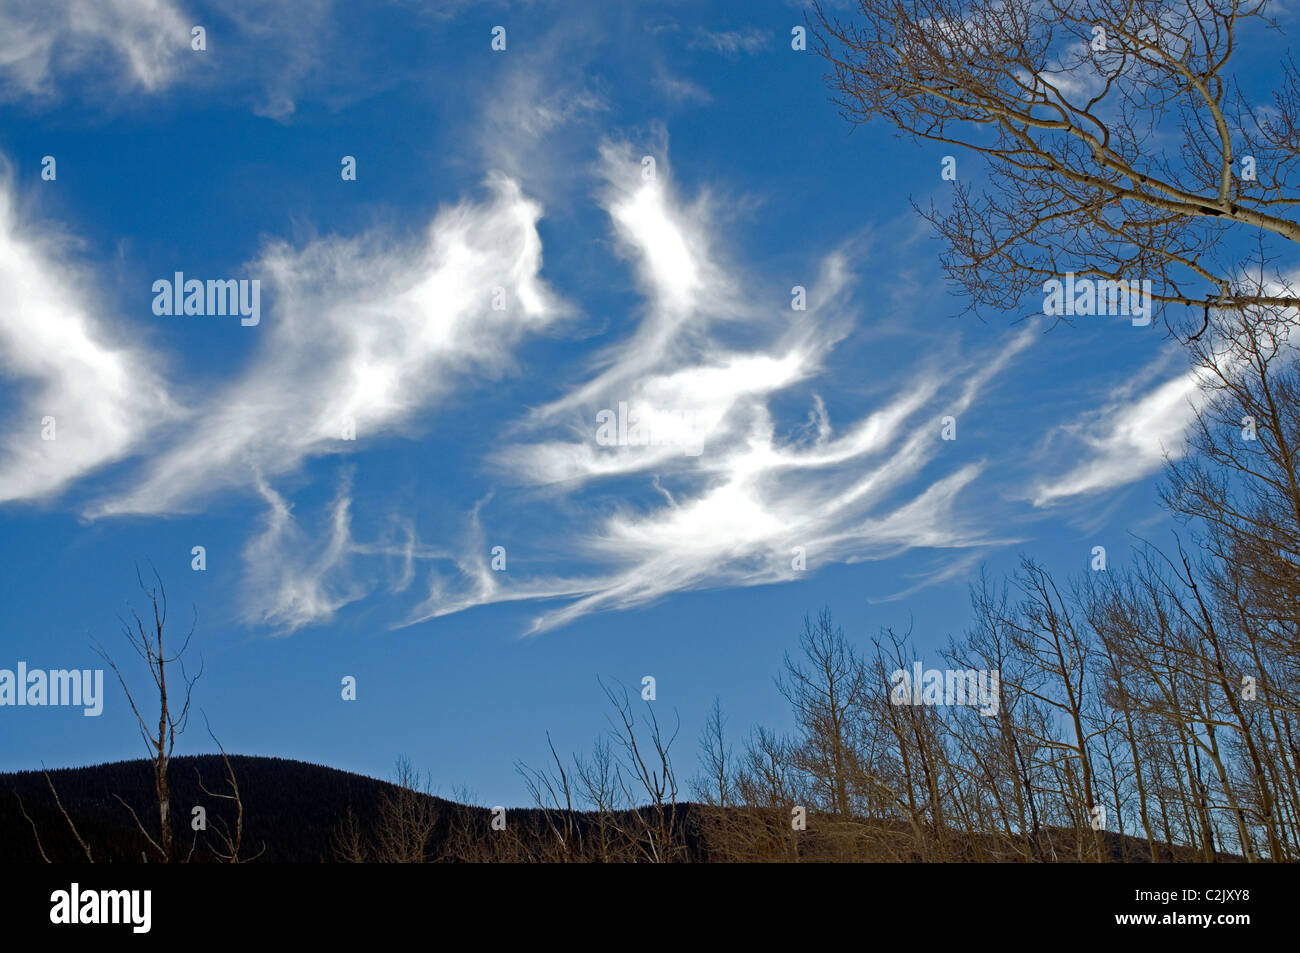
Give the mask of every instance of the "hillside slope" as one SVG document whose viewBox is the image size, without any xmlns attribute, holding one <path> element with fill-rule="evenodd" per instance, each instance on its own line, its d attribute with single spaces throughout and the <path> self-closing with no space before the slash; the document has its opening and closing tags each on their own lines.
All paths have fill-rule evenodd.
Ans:
<svg viewBox="0 0 1300 953">
<path fill-rule="evenodd" d="M 532 808 L 510 808 L 509 835 L 499 838 L 491 830 L 491 811 L 427 795 L 407 794 L 388 782 L 311 763 L 279 758 L 231 755 L 245 807 L 243 858 L 262 852 L 258 863 L 337 861 L 344 827 L 350 819 L 367 858 L 383 853 L 384 837 L 410 842 L 409 830 L 425 825 L 425 858 L 452 856 L 492 859 L 492 851 L 464 850 L 466 844 L 515 845 L 494 856 L 498 859 L 553 857 L 559 834 L 592 847 L 602 826 L 636 830 L 636 821 L 627 811 L 604 816 L 575 812 L 567 818 Z M 151 763 L 140 760 L 49 771 L 50 778 L 79 833 L 90 844 L 95 862 L 138 862 L 157 858 L 131 816 L 132 808 L 152 833 L 158 826 Z M 80 862 L 86 859 L 39 771 L 0 774 L 0 862 L 42 862 L 33 824 L 49 859 L 54 862 Z M 748 810 L 732 810 L 722 827 L 699 805 L 677 804 L 672 820 L 682 859 L 793 860 L 780 843 L 789 841 L 788 823 L 777 817 L 742 830 Z M 192 843 L 191 813 L 195 805 L 205 806 L 212 828 L 219 818 L 229 829 L 235 815 L 230 804 L 200 790 L 200 777 L 210 792 L 226 793 L 225 769 L 219 755 L 174 757 L 169 774 L 178 851 L 184 857 Z M 925 859 L 890 847 L 892 825 L 852 821 L 857 833 L 844 840 L 830 834 L 837 822 L 809 814 L 809 829 L 798 836 L 797 856 L 802 860 Z M 1145 843 L 1109 832 L 1103 835 L 1111 858 L 1141 861 L 1148 856 Z M 1070 831 L 1049 830 L 1042 836 L 1043 860 L 1077 857 Z M 201 845 L 191 859 L 207 863 L 217 859 Z M 1172 855 L 1181 860 L 1195 859 L 1192 851 L 1178 847 Z M 200 844 L 217 844 L 210 830 Z M 955 859 L 963 853 L 954 835 Z M 400 810 L 384 810 L 395 802 L 404 805 Z M 1220 861 L 1240 859 L 1221 854 Z"/>
</svg>

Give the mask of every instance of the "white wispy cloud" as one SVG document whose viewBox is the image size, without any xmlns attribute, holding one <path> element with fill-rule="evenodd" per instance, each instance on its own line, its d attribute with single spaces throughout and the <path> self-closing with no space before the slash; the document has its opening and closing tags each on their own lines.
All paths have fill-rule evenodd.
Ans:
<svg viewBox="0 0 1300 953">
<path fill-rule="evenodd" d="M 245 622 L 272 626 L 286 633 L 332 617 L 340 608 L 363 597 L 367 590 L 348 570 L 349 558 L 355 549 L 351 533 L 350 480 L 343 480 L 329 511 L 328 527 L 320 542 L 304 531 L 294 518 L 291 504 L 262 480 L 256 488 L 268 506 L 262 531 L 248 542 L 243 552 L 244 570 L 243 615 Z"/>
<path fill-rule="evenodd" d="M 1055 468 L 1037 481 L 1029 494 L 1035 506 L 1122 487 L 1159 472 L 1166 460 L 1177 460 L 1187 453 L 1186 437 L 1200 412 L 1222 382 L 1218 378 L 1229 380 L 1250 366 L 1231 330 L 1216 329 L 1210 333 L 1207 355 L 1218 370 L 1212 373 L 1194 363 L 1171 373 L 1171 366 L 1188 361 L 1188 352 L 1181 347 L 1171 347 L 1130 382 L 1117 386 L 1099 408 L 1085 412 L 1047 433 L 1042 455 L 1049 459 L 1069 459 L 1077 462 L 1067 468 Z M 1300 279 L 1300 274 L 1292 272 L 1283 279 L 1266 281 L 1259 289 L 1260 294 L 1292 295 Z M 1300 322 L 1292 309 L 1286 313 L 1290 348 L 1300 347 Z M 1154 380 L 1158 383 L 1144 388 L 1137 381 Z"/>
<path fill-rule="evenodd" d="M 243 565 L 241 616 L 247 624 L 266 627 L 286 636 L 304 627 L 328 621 L 342 608 L 384 589 L 391 594 L 403 593 L 414 580 L 416 561 L 456 561 L 449 551 L 420 542 L 410 521 L 398 513 L 391 513 L 390 525 L 370 541 L 358 540 L 353 533 L 353 469 L 349 464 L 342 472 L 333 498 L 323 512 L 305 523 L 295 514 L 295 504 L 261 480 L 256 489 L 267 506 L 259 533 L 249 539 L 241 554 Z"/>
<path fill-rule="evenodd" d="M 273 304 L 254 332 L 265 337 L 249 368 L 210 397 L 130 487 L 92 507 L 90 515 L 167 512 L 191 506 L 197 497 L 224 488 L 249 485 L 294 470 L 308 457 L 349 451 L 375 438 L 417 426 L 454 383 L 495 377 L 511 369 L 513 348 L 521 336 L 550 322 L 563 310 L 539 277 L 542 246 L 535 227 L 542 208 L 524 196 L 515 181 L 499 176 L 490 179 L 491 198 L 482 202 L 465 201 L 439 212 L 420 240 L 399 243 L 375 234 L 353 239 L 325 238 L 298 250 L 284 243 L 271 246 L 247 272 L 266 281 Z M 352 428 L 356 443 L 343 437 Z"/>
<path fill-rule="evenodd" d="M 194 3 L 189 0 L 0 0 L 0 100 L 23 100 L 48 106 L 73 97 L 121 107 L 161 98 L 182 88 L 191 99 L 216 92 L 223 102 L 244 101 L 256 114 L 283 121 L 291 117 L 304 97 L 335 107 L 360 100 L 397 78 L 395 65 L 382 57 L 382 47 L 370 41 L 367 19 L 331 0 L 226 0 L 219 4 Z M 204 46 L 194 49 L 193 28 L 204 28 Z"/>
<path fill-rule="evenodd" d="M 56 239 L 42 238 L 19 222 L 13 192 L 7 180 L 0 183 L 0 383 L 7 378 L 17 397 L 11 411 L 0 417 L 0 502 L 45 498 L 56 495 L 81 476 L 129 454 L 152 427 L 176 418 L 179 413 L 158 370 L 161 361 L 142 346 L 128 342 L 103 319 L 103 302 L 86 277 L 64 263 L 65 250 Z"/>
<path fill-rule="evenodd" d="M 569 46 L 549 38 L 525 53 L 513 54 L 500 81 L 485 92 L 473 122 L 479 152 L 486 164 L 520 181 L 529 194 L 548 196 L 557 186 L 557 180 L 572 173 L 573 167 L 585 162 L 579 142 L 586 138 L 575 135 L 573 130 L 609 110 L 609 105 L 599 91 L 590 85 L 579 67 L 582 61 L 564 55 Z"/>
<path fill-rule="evenodd" d="M 1102 406 L 1052 430 L 1048 435 L 1045 451 L 1050 458 L 1077 460 L 1073 466 L 1038 480 L 1031 494 L 1035 506 L 1040 506 L 1066 498 L 1117 488 L 1158 472 L 1167 458 L 1176 459 L 1184 453 L 1184 436 L 1204 398 L 1202 375 L 1193 368 L 1168 377 L 1169 358 L 1161 358 L 1138 378 L 1165 377 L 1159 384 L 1141 391 L 1135 383 L 1125 387 Z"/>
<path fill-rule="evenodd" d="M 0 0 L 0 95 L 48 97 L 58 95 L 67 79 L 93 73 L 102 85 L 154 92 L 168 85 L 179 72 L 181 56 L 190 55 L 191 23 L 172 0 L 39 0 Z"/>
<path fill-rule="evenodd" d="M 824 359 L 848 330 L 849 267 L 842 254 L 831 253 L 808 291 L 808 311 L 784 313 L 760 301 L 750 282 L 737 277 L 716 252 L 707 199 L 687 203 L 675 196 L 662 161 L 649 181 L 635 150 L 609 144 L 602 152 L 608 186 L 603 199 L 623 251 L 632 262 L 648 304 L 634 332 L 592 360 L 594 374 L 530 416 L 523 426 L 538 433 L 567 428 L 568 438 L 520 439 L 497 459 L 519 483 L 562 484 L 574 495 L 616 479 L 643 481 L 662 502 L 614 504 L 602 517 L 569 523 L 566 536 L 551 543 L 589 571 L 520 580 L 489 570 L 481 529 L 472 535 L 458 578 L 435 574 L 429 598 L 409 619 L 413 623 L 488 602 L 527 599 L 568 600 L 536 618 L 531 631 L 549 630 L 590 612 L 643 605 L 669 593 L 704 587 L 754 585 L 796 579 L 798 551 L 810 570 L 836 562 L 882 558 L 913 547 L 962 548 L 988 542 L 987 529 L 959 515 L 955 500 L 982 470 L 978 461 L 942 466 L 941 416 L 967 411 L 977 395 L 1032 339 L 1028 330 L 1005 342 L 998 351 L 953 367 L 916 366 L 896 393 L 862 418 L 834 427 L 821 400 L 813 397 L 809 424 L 793 433 L 773 416 L 768 399 L 799 384 L 813 385 L 824 371 Z M 595 408 L 610 407 L 623 398 L 652 423 L 693 413 L 701 447 L 698 457 L 673 446 L 595 446 Z"/>
<path fill-rule="evenodd" d="M 754 54 L 768 47 L 771 36 L 756 28 L 751 27 L 743 29 L 726 31 L 699 30 L 689 45 L 695 48 L 707 49 L 733 57 L 740 54 Z"/>
<path fill-rule="evenodd" d="M 670 103 L 688 103 L 708 104 L 713 101 L 713 96 L 708 90 L 696 83 L 683 77 L 671 75 L 666 71 L 661 71 L 654 79 L 654 84 Z"/>
<path fill-rule="evenodd" d="M 285 118 L 296 112 L 297 102 L 305 87 L 326 85 L 331 71 L 346 73 L 348 81 L 357 82 L 350 58 L 344 60 L 336 43 L 332 0 L 295 0 L 291 5 L 275 0 L 227 0 L 219 10 L 236 27 L 233 34 L 224 31 L 213 40 L 221 52 L 227 83 L 239 75 L 254 76 L 256 89 L 252 105 L 254 113 L 277 119 Z"/>
</svg>

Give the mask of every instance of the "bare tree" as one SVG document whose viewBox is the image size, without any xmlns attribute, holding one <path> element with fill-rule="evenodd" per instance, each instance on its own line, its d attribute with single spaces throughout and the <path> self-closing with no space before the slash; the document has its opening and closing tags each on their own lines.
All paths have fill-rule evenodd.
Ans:
<svg viewBox="0 0 1300 953">
<path fill-rule="evenodd" d="M 644 734 L 638 730 L 638 722 L 625 688 L 617 689 L 601 684 L 616 716 L 611 718 L 610 739 L 618 756 L 619 770 L 616 774 L 622 801 L 629 806 L 628 812 L 613 815 L 614 826 L 634 847 L 645 861 L 660 863 L 677 861 L 683 858 L 682 815 L 678 808 L 678 780 L 671 761 L 671 748 L 680 729 L 680 721 L 676 720 L 672 733 L 665 733 L 651 703 L 647 703 Z M 643 797 L 649 801 L 641 807 Z"/>
<path fill-rule="evenodd" d="M 799 640 L 801 658 L 795 659 L 787 654 L 783 674 L 778 680 L 778 689 L 792 707 L 802 734 L 797 750 L 798 765 L 812 781 L 821 804 L 832 813 L 845 817 L 853 815 L 854 778 L 862 773 L 857 762 L 858 741 L 863 729 L 865 674 L 862 662 L 840 627 L 836 626 L 828 609 L 822 609 L 815 622 L 807 616 Z"/>
<path fill-rule="evenodd" d="M 375 837 L 374 860 L 386 863 L 424 863 L 436 858 L 433 837 L 437 823 L 437 807 L 428 788 L 428 783 L 412 765 L 409 759 L 403 756 L 396 761 L 392 787 L 381 795 Z M 345 833 L 350 837 L 351 829 L 345 828 Z"/>
<path fill-rule="evenodd" d="M 547 846 L 552 849 L 554 859 L 566 861 L 583 859 L 584 849 L 581 826 L 574 821 L 574 784 L 548 733 L 548 746 L 555 766 L 554 771 L 531 770 L 522 764 L 516 766 L 525 783 L 535 804 L 542 810 L 544 822 L 549 835 Z"/>
<path fill-rule="evenodd" d="M 792 829 L 791 812 L 797 806 L 808 807 L 810 799 L 799 772 L 794 766 L 795 756 L 793 743 L 769 729 L 759 725 L 751 730 L 736 774 L 737 806 L 727 814 L 730 820 L 717 851 L 726 859 L 737 861 L 798 861 L 800 857 L 800 833 Z"/>
<path fill-rule="evenodd" d="M 693 786 L 696 796 L 706 803 L 724 809 L 734 801 L 734 760 L 733 749 L 726 737 L 726 718 L 719 698 L 715 697 L 700 736 L 700 756 L 702 776 L 696 779 Z"/>
<path fill-rule="evenodd" d="M 213 733 L 205 715 L 204 721 L 209 735 L 218 747 L 226 772 L 226 783 L 230 793 L 211 791 L 205 786 L 196 766 L 196 774 L 201 791 L 210 797 L 231 802 L 235 809 L 234 827 L 228 827 L 220 817 L 214 817 L 212 824 L 220 845 L 211 850 L 218 859 L 228 863 L 239 863 L 254 860 L 266 851 L 265 842 L 257 853 L 248 858 L 241 858 L 244 829 L 244 806 L 235 771 L 223 746 Z"/>
<path fill-rule="evenodd" d="M 152 835 L 131 806 L 115 795 L 132 815 L 139 830 L 163 862 L 171 862 L 176 859 L 168 769 L 177 737 L 187 726 L 193 688 L 202 673 L 202 665 L 192 677 L 185 672 L 184 657 L 195 629 L 193 623 L 178 650 L 171 654 L 165 644 L 165 627 L 167 619 L 167 597 L 160 577 L 154 572 L 155 585 L 147 587 L 137 570 L 138 584 L 149 600 L 152 611 L 151 621 L 147 624 L 132 608 L 130 622 L 122 621 L 123 633 L 131 647 L 146 664 L 158 695 L 157 722 L 147 721 L 117 664 L 102 646 L 97 644 L 96 650 L 117 676 L 137 720 L 140 733 L 146 744 L 153 770 L 158 816 L 158 837 Z M 180 668 L 181 704 L 175 707 L 171 698 L 168 677 L 174 667 Z"/>
<path fill-rule="evenodd" d="M 829 64 L 828 84 L 845 118 L 856 124 L 880 117 L 911 137 L 962 147 L 986 160 L 987 188 L 978 194 L 964 175 L 953 190 L 951 209 L 923 211 L 946 240 L 945 271 L 975 307 L 1013 310 L 1027 292 L 1068 271 L 1107 282 L 1151 278 L 1155 302 L 1209 307 L 1295 306 L 1300 300 L 1279 274 L 1270 286 L 1242 282 L 1241 274 L 1263 269 L 1282 248 L 1300 240 L 1300 225 L 1291 214 L 1299 197 L 1293 179 L 1300 150 L 1300 82 L 1291 63 L 1281 64 L 1273 104 L 1261 111 L 1236 87 L 1230 71 L 1246 30 L 1257 43 L 1270 24 L 1267 0 L 1196 0 L 1172 5 L 1163 0 L 857 0 L 859 16 L 840 20 L 815 3 L 814 46 Z M 1233 259 L 1243 240 L 1255 250 Z"/>
<path fill-rule="evenodd" d="M 81 835 L 74 822 L 61 800 L 50 776 L 48 770 L 42 770 L 45 780 L 56 805 L 88 863 L 95 863 L 91 848 L 87 842 Z M 36 825 L 28 814 L 20 796 L 15 793 L 20 807 L 20 811 L 32 830 L 41 857 L 47 864 L 52 862 L 44 848 Z"/>
</svg>

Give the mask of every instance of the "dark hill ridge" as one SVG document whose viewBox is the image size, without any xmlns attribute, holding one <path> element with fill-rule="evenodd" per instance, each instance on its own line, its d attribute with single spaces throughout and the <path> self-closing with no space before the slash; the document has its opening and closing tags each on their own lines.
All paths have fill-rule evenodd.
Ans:
<svg viewBox="0 0 1300 953">
<path fill-rule="evenodd" d="M 230 755 L 245 809 L 242 857 L 250 858 L 266 845 L 257 863 L 339 861 L 338 842 L 349 816 L 354 821 L 362 843 L 372 848 L 383 840 L 380 819 L 385 801 L 397 798 L 402 790 L 390 782 L 306 762 L 282 758 Z M 134 809 L 151 834 L 157 830 L 157 806 L 151 762 L 139 760 L 49 771 L 50 779 L 82 838 L 90 845 L 95 862 L 138 862 L 156 857 L 122 801 Z M 41 770 L 0 774 L 0 862 L 42 862 L 33 827 L 23 816 L 23 807 L 39 831 L 41 844 L 51 862 L 82 862 L 84 855 L 57 806 Z M 202 792 L 199 780 L 211 792 L 228 793 L 225 767 L 219 755 L 173 757 L 169 771 L 176 842 L 183 857 L 192 842 L 191 811 L 196 804 L 206 807 L 210 829 L 217 817 L 233 828 L 234 805 Z M 492 812 L 430 795 L 413 795 L 427 810 L 432 823 L 427 856 L 439 856 L 456 836 L 488 837 Z M 534 845 L 547 839 L 545 813 L 535 808 L 509 808 L 510 829 Z M 593 824 L 592 816 L 574 812 L 574 823 L 585 828 Z M 691 805 L 678 805 L 677 814 L 689 822 Z M 684 838 L 692 848 L 698 839 L 688 832 Z M 197 851 L 194 860 L 214 860 Z"/>
<path fill-rule="evenodd" d="M 319 765 L 288 759 L 231 755 L 230 760 L 239 783 L 245 810 L 244 853 L 253 854 L 265 843 L 264 862 L 308 862 L 332 860 L 332 836 L 350 806 L 364 829 L 371 826 L 383 795 L 398 790 L 388 782 Z M 94 852 L 95 861 L 138 861 L 149 846 L 116 795 L 133 808 L 151 832 L 157 829 L 157 811 L 151 763 L 141 760 L 50 770 L 49 775 L 65 808 Z M 16 793 L 39 830 L 46 852 L 52 861 L 79 861 L 84 856 L 55 804 L 41 771 L 0 774 L 0 859 L 15 861 L 41 861 L 31 826 L 23 818 Z M 191 807 L 204 804 L 210 816 L 233 820 L 233 806 L 201 792 L 199 778 L 210 791 L 227 794 L 225 765 L 217 754 L 173 758 L 169 773 L 177 840 L 190 845 Z M 434 797 L 435 804 L 451 805 Z"/>
<path fill-rule="evenodd" d="M 266 847 L 257 862 L 331 862 L 341 859 L 337 847 L 347 819 L 352 818 L 361 842 L 371 847 L 382 842 L 386 827 L 380 823 L 385 803 L 399 796 L 401 789 L 389 782 L 320 765 L 282 758 L 230 755 L 245 807 L 244 858 Z M 152 833 L 158 817 L 150 762 L 139 760 L 49 771 L 58 795 L 98 862 L 137 862 L 154 856 L 119 797 L 134 809 Z M 0 862 L 42 862 L 32 826 L 23 816 L 19 796 L 37 830 L 51 862 L 83 862 L 83 854 L 56 805 L 41 770 L 0 774 Z M 225 793 L 225 767 L 219 754 L 173 758 L 169 774 L 177 842 L 183 857 L 192 842 L 191 809 L 204 804 L 212 828 L 215 817 L 233 821 L 233 806 L 200 791 L 199 776 L 210 791 Z M 427 795 L 414 795 L 415 814 L 423 814 L 431 826 L 426 856 L 439 856 L 467 838 L 489 838 L 490 811 Z M 706 860 L 721 856 L 708 832 L 717 830 L 700 805 L 678 804 L 674 812 L 685 859 Z M 533 849 L 555 843 L 545 812 L 535 808 L 511 808 L 508 813 L 512 835 Z M 805 860 L 844 860 L 843 846 L 821 841 L 819 819 L 810 814 L 808 832 L 799 835 L 799 856 Z M 1112 859 L 1119 861 L 1123 853 L 1139 863 L 1148 855 L 1145 842 L 1108 832 L 1103 836 Z M 1044 831 L 1045 856 L 1068 860 L 1073 856 L 1072 831 Z M 592 838 L 601 822 L 596 815 L 576 812 L 570 818 L 573 828 Z M 775 852 L 753 843 L 755 856 L 744 859 L 777 859 Z M 889 841 L 891 824 L 876 827 L 872 840 Z M 1196 859 L 1187 848 L 1176 848 L 1172 856 L 1180 861 Z M 620 813 L 603 820 L 626 824 L 631 815 Z M 922 859 L 904 852 L 887 855 L 894 860 Z M 212 855 L 197 851 L 194 860 L 213 860 Z M 1220 854 L 1220 861 L 1240 859 Z M 565 819 L 551 816 L 560 827 Z"/>
</svg>

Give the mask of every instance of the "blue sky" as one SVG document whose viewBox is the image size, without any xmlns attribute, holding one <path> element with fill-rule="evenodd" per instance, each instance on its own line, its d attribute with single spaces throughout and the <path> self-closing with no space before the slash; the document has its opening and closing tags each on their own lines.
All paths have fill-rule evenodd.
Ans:
<svg viewBox="0 0 1300 953">
<path fill-rule="evenodd" d="M 821 60 L 790 45 L 804 10 L 788 3 L 531 4 L 301 3 L 114 0 L 91 13 L 0 2 L 0 519 L 4 667 L 97 667 L 93 638 L 126 659 L 116 617 L 141 602 L 132 566 L 152 562 L 165 582 L 178 625 L 195 611 L 206 670 L 195 697 L 228 751 L 298 758 L 383 777 L 404 754 L 446 793 L 463 784 L 486 804 L 527 801 L 514 762 L 544 763 L 548 729 L 560 750 L 583 748 L 605 725 L 598 677 L 634 688 L 653 674 L 660 717 L 681 716 L 678 769 L 689 775 L 705 711 L 719 695 L 738 734 L 757 721 L 783 729 L 789 719 L 772 681 L 806 614 L 827 605 L 854 639 L 908 625 L 928 653 L 966 626 L 967 585 L 982 564 L 999 574 L 1028 551 L 1061 573 L 1085 571 L 1094 545 L 1122 564 L 1132 537 L 1164 529 L 1155 494 L 1162 452 L 1179 448 L 1194 381 L 1159 325 L 1090 317 L 1045 333 L 1034 288 L 1022 314 L 965 316 L 938 268 L 939 244 L 908 202 L 945 201 L 941 146 L 898 139 L 884 126 L 850 130 L 826 95 Z M 122 695 L 112 687 L 101 718 L 53 708 L 0 710 L 0 770 L 111 761 L 143 754 Z M 260 323 L 243 327 L 236 316 L 156 316 L 152 284 L 178 271 L 191 278 L 260 280 Z M 672 438 L 657 446 L 602 446 L 597 415 L 625 403 Z M 979 158 L 957 153 L 959 178 L 979 183 Z M 698 455 L 674 442 L 673 421 L 689 423 Z M 198 725 L 180 746 L 186 753 L 212 748 Z M 358 678 L 357 701 L 340 699 L 342 676 Z M 190 49 L 192 25 L 206 27 L 207 50 Z M 191 547 L 206 547 L 206 571 L 191 570 Z M 356 181 L 341 178 L 343 156 L 356 158 Z M 956 440 L 940 439 L 946 415 L 956 417 Z M 42 157 L 55 157 L 57 178 L 42 180 Z M 806 310 L 791 309 L 793 287 L 806 288 Z M 41 440 L 44 417 L 56 418 L 57 439 Z M 490 48 L 496 25 L 506 28 L 506 50 Z"/>
</svg>

